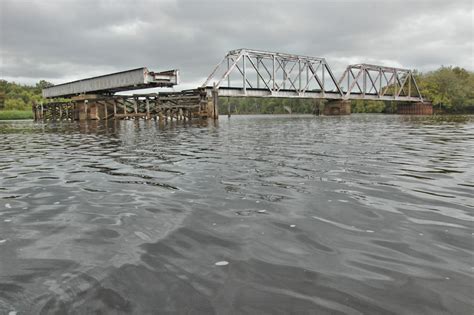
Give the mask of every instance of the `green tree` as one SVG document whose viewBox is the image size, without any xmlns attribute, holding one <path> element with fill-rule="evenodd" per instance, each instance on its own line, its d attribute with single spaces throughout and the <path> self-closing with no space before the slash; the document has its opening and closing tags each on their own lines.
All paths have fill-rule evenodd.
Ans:
<svg viewBox="0 0 474 315">
<path fill-rule="evenodd" d="M 448 112 L 463 112 L 474 106 L 474 73 L 458 67 L 445 67 L 443 66 L 437 70 L 420 75 L 418 79 L 422 95 L 433 103 L 433 105 L 438 106 Z"/>
</svg>

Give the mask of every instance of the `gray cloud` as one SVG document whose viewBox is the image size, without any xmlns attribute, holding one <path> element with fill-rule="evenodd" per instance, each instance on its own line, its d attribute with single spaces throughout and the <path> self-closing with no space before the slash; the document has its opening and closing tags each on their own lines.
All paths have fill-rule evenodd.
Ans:
<svg viewBox="0 0 474 315">
<path fill-rule="evenodd" d="M 441 65 L 458 65 L 473 70 L 473 7 L 471 1 L 410 1 L 406 0 L 316 1 L 203 1 L 168 0 L 160 1 L 62 0 L 1 0 L 0 5 L 0 77 L 25 83 L 46 79 L 55 82 L 142 66 L 155 70 L 180 69 L 185 88 L 193 87 L 205 77 L 228 50 L 243 47 L 286 52 L 325 57 L 338 75 L 347 62 L 369 62 L 416 68 L 423 71 L 431 70 Z"/>
</svg>

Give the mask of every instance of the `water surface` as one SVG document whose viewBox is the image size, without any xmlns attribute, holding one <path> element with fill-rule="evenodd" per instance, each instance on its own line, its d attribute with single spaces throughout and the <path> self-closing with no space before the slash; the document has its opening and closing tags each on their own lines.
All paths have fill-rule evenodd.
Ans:
<svg viewBox="0 0 474 315">
<path fill-rule="evenodd" d="M 161 128 L 155 121 L 134 121 L 71 123 L 0 122 L 0 314 L 27 314 L 154 314 L 169 313 L 190 314 L 473 314 L 474 119 L 470 117 L 415 117 L 391 115 L 353 115 L 346 117 L 281 116 L 234 116 L 230 120 L 222 116 L 218 124 L 195 124 L 171 123 Z"/>
</svg>

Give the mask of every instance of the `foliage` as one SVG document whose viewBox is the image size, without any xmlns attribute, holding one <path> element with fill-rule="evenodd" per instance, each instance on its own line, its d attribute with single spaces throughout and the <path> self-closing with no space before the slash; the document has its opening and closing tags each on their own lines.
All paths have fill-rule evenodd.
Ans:
<svg viewBox="0 0 474 315">
<path fill-rule="evenodd" d="M 36 86 L 21 85 L 13 82 L 8 82 L 4 80 L 0 80 L 0 94 L 5 95 L 4 104 L 4 110 L 30 110 L 34 102 L 38 102 L 42 100 L 41 91 L 42 88 L 52 84 L 48 82 L 43 80 L 37 83 Z"/>
<path fill-rule="evenodd" d="M 33 112 L 30 110 L 2 110 L 4 111 L 0 111 L 0 120 L 6 120 L 25 119 L 32 119 L 33 117 Z"/>
<path fill-rule="evenodd" d="M 219 114 L 227 114 L 229 106 L 232 114 L 287 114 L 288 112 L 284 107 L 291 109 L 291 113 L 313 113 L 316 105 L 320 104 L 322 101 L 317 100 L 299 99 L 269 98 L 251 98 L 247 97 L 243 98 L 234 98 L 222 97 L 219 101 Z"/>
<path fill-rule="evenodd" d="M 385 102 L 369 100 L 354 100 L 356 101 L 352 101 L 352 106 L 351 111 L 354 113 L 381 113 L 385 111 L 386 107 L 386 106 Z"/>
<path fill-rule="evenodd" d="M 448 112 L 474 112 L 474 73 L 458 67 L 445 67 L 443 66 L 435 71 L 429 72 L 424 75 L 419 75 L 417 79 L 423 96 L 428 99 L 431 100 L 434 106 Z"/>
</svg>

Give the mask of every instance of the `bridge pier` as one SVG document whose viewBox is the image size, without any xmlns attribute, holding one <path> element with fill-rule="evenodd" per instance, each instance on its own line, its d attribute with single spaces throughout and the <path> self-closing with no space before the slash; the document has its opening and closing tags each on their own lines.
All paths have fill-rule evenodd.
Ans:
<svg viewBox="0 0 474 315">
<path fill-rule="evenodd" d="M 416 103 L 402 104 L 398 104 L 397 109 L 397 114 L 404 115 L 432 115 L 433 113 L 433 108 L 432 103 L 428 102 L 418 102 Z"/>
<path fill-rule="evenodd" d="M 207 117 L 209 118 L 213 118 L 214 120 L 218 119 L 219 114 L 218 109 L 218 104 L 219 106 L 218 99 L 219 101 L 218 91 L 217 89 L 213 89 L 209 96 L 209 94 L 208 93 L 207 100 Z"/>
<path fill-rule="evenodd" d="M 71 98 L 74 104 L 74 112 L 73 119 L 82 121 L 83 120 L 98 120 L 102 118 L 100 114 L 100 109 L 99 111 L 100 104 L 93 100 L 99 97 L 99 95 L 89 94 L 87 95 L 83 95 L 75 96 Z"/>
<path fill-rule="evenodd" d="M 323 114 L 324 115 L 350 115 L 351 113 L 351 102 L 346 100 L 333 100 L 327 102 L 324 107 Z"/>
</svg>

